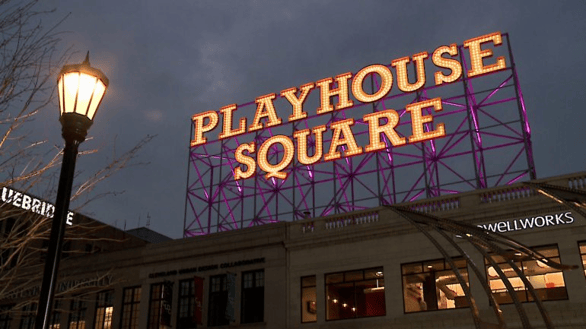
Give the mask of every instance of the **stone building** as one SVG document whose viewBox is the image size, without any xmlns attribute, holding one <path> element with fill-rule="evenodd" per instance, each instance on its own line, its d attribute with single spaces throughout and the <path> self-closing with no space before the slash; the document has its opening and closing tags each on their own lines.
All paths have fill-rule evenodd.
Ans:
<svg viewBox="0 0 586 329">
<path fill-rule="evenodd" d="M 197 327 L 294 328 L 475 328 L 473 303 L 478 311 L 477 328 L 498 328 L 499 319 L 489 296 L 499 305 L 507 328 L 545 328 L 548 318 L 555 328 L 584 328 L 586 321 L 586 172 L 574 174 L 424 200 L 332 216 L 277 223 L 210 235 L 127 247 L 122 249 L 67 258 L 61 265 L 61 272 L 75 282 L 88 282 L 95 277 L 108 277 L 109 284 L 84 294 L 61 296 L 59 321 L 52 328 L 193 328 Z M 418 226 L 428 214 L 430 223 L 439 223 L 445 218 L 468 227 L 470 231 L 441 233 L 430 226 Z M 505 241 L 506 252 L 495 254 L 494 250 L 469 243 L 480 233 L 472 228 L 483 228 L 481 242 L 493 237 Z M 0 318 L 0 328 L 31 328 L 17 316 Z M 537 257 L 510 244 L 511 238 L 541 255 Z M 526 282 L 541 301 L 548 315 L 544 319 Z M 4 309 L 18 303 L 16 299 L 0 301 Z M 573 266 L 571 270 L 563 270 L 557 263 Z M 508 262 L 514 262 L 522 276 Z M 473 299 L 467 298 L 466 287 Z"/>
<path fill-rule="evenodd" d="M 4 186 L 1 192 L 0 215 L 0 329 L 14 327 L 32 328 L 36 311 L 36 302 L 39 298 L 41 278 L 49 242 L 50 220 L 55 210 L 52 204 L 27 192 L 20 191 Z M 62 265 L 84 257 L 144 246 L 151 242 L 153 236 L 161 239 L 161 235 L 146 228 L 124 231 L 100 222 L 78 213 L 69 212 L 66 221 L 66 236 L 63 244 Z M 60 280 L 55 288 L 57 296 L 73 294 L 82 295 L 113 285 L 112 276 L 108 273 L 92 272 L 88 267 L 88 274 L 82 277 L 71 277 L 67 271 L 60 271 Z M 63 309 L 65 302 L 61 303 L 58 307 Z M 55 323 L 61 318 L 57 317 Z"/>
</svg>

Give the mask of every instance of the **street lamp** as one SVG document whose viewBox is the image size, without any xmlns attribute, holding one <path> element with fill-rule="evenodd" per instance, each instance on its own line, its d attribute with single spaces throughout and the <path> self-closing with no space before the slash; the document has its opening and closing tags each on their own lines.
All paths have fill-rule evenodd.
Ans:
<svg viewBox="0 0 586 329">
<path fill-rule="evenodd" d="M 48 251 L 44 271 L 35 326 L 36 329 L 47 329 L 50 325 L 49 321 L 52 307 L 65 230 L 66 217 L 68 212 L 78 147 L 84 140 L 96 114 L 109 83 L 108 79 L 101 71 L 90 66 L 88 52 L 82 64 L 64 65 L 59 74 L 58 81 L 58 87 L 60 114 L 60 121 L 62 125 L 62 135 L 65 141 L 65 145 L 55 208 L 51 229 Z"/>
</svg>

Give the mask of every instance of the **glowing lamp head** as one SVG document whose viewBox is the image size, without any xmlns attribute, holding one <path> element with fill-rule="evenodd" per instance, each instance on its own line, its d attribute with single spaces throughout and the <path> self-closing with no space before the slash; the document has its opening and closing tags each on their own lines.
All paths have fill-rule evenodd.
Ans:
<svg viewBox="0 0 586 329">
<path fill-rule="evenodd" d="M 91 67 L 89 61 L 89 51 L 83 63 L 70 65 L 64 65 L 59 74 L 58 81 L 58 87 L 60 114 L 60 121 L 63 127 L 62 132 L 64 138 L 71 138 L 80 142 L 84 141 L 87 134 L 87 131 L 92 124 L 96 113 L 100 105 L 109 83 L 108 78 L 98 69 Z"/>
</svg>

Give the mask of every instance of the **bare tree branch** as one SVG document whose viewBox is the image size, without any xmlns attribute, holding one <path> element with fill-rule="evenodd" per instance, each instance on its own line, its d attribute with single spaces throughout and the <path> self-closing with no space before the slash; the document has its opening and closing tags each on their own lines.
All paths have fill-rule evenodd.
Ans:
<svg viewBox="0 0 586 329">
<path fill-rule="evenodd" d="M 18 301 L 10 312 L 21 312 L 22 307 L 35 302 L 37 297 L 13 299 L 16 294 L 38 287 L 44 263 L 42 259 L 47 247 L 51 221 L 49 217 L 31 210 L 31 206 L 23 207 L 24 199 L 17 201 L 17 193 L 43 190 L 43 200 L 52 200 L 56 178 L 56 169 L 61 163 L 62 149 L 47 142 L 26 131 L 32 121 L 45 109 L 53 107 L 55 96 L 55 79 L 60 68 L 71 56 L 71 48 L 63 49 L 58 28 L 67 16 L 47 26 L 43 24 L 43 19 L 51 20 L 55 11 L 36 10 L 37 0 L 20 1 L 0 0 L 0 190 L 2 194 L 0 205 L 0 305 L 7 299 Z M 94 191 L 98 185 L 124 168 L 142 164 L 138 159 L 138 152 L 155 136 L 146 136 L 130 149 L 120 154 L 114 153 L 108 164 L 94 173 L 77 185 L 71 199 L 81 201 L 80 208 L 106 195 L 117 195 L 115 191 L 96 194 Z M 101 233 L 108 225 L 90 221 L 81 221 L 67 228 L 66 243 L 76 243 L 80 245 L 110 244 L 124 241 L 124 237 L 116 236 L 110 237 Z M 58 292 L 58 296 L 64 297 L 73 294 L 85 294 L 96 289 L 80 284 L 73 284 L 66 289 Z M 68 250 L 70 257 L 96 251 L 79 248 Z M 97 149 L 80 152 L 80 156 L 96 153 Z M 110 272 L 95 274 L 98 280 L 107 276 Z M 0 313 L 7 311 L 0 308 Z"/>
</svg>

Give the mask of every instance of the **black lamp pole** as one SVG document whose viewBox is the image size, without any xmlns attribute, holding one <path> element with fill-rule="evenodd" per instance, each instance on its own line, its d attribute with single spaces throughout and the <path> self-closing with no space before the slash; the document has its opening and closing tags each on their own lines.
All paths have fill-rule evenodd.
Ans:
<svg viewBox="0 0 586 329">
<path fill-rule="evenodd" d="M 48 253 L 45 265 L 36 321 L 36 329 L 45 329 L 50 327 L 50 317 L 54 296 L 56 282 L 64 237 L 66 219 L 69 207 L 76 160 L 78 152 L 78 147 L 81 142 L 74 139 L 67 139 L 63 153 L 63 159 L 54 214 L 49 242 Z"/>
<path fill-rule="evenodd" d="M 65 231 L 66 220 L 69 209 L 75 166 L 79 145 L 84 141 L 96 111 L 99 106 L 108 84 L 108 80 L 101 71 L 90 67 L 89 62 L 89 51 L 86 60 L 81 64 L 64 66 L 60 74 L 59 83 L 59 97 L 61 113 L 60 121 L 62 125 L 62 135 L 65 141 L 65 145 L 54 214 L 52 222 L 48 251 L 44 271 L 39 300 L 38 310 L 35 323 L 35 329 L 46 329 L 50 327 L 50 320 Z M 89 84 L 89 89 L 81 91 L 83 87 L 88 87 L 88 80 L 95 79 L 94 85 Z M 65 75 L 72 75 L 74 79 L 66 81 Z M 64 86 L 73 80 L 73 86 Z M 96 96 L 95 91 L 101 90 Z M 85 79 L 81 79 L 83 74 Z"/>
</svg>

